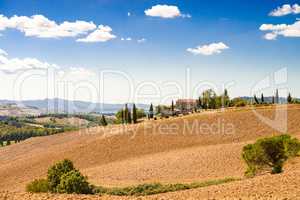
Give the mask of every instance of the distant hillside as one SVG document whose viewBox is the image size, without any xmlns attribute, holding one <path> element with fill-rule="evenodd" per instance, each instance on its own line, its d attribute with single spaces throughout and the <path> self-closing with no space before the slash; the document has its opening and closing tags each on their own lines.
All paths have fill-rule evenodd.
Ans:
<svg viewBox="0 0 300 200">
<path fill-rule="evenodd" d="M 0 105 L 11 104 L 15 104 L 19 106 L 20 107 L 25 107 L 36 108 L 42 111 L 43 112 L 55 112 L 76 113 L 84 113 L 95 112 L 108 114 L 111 113 L 115 113 L 123 107 L 124 107 L 124 104 L 111 104 L 103 103 L 105 104 L 80 101 L 72 101 L 61 99 L 56 98 L 54 99 L 32 100 L 17 101 L 11 100 L 0 100 Z M 147 110 L 149 109 L 149 105 L 145 104 L 137 104 L 137 107 L 143 109 Z M 130 108 L 133 104 L 127 104 Z"/>
</svg>

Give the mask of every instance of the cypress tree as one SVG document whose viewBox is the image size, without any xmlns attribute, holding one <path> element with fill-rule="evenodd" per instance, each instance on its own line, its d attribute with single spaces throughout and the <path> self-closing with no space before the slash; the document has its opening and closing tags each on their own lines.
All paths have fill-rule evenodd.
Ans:
<svg viewBox="0 0 300 200">
<path fill-rule="evenodd" d="M 137 112 L 135 104 L 133 104 L 132 115 L 134 125 L 136 122 L 137 124 Z"/>
<path fill-rule="evenodd" d="M 272 104 L 275 104 L 275 98 L 276 97 L 272 96 Z"/>
<path fill-rule="evenodd" d="M 264 96 L 262 92 L 261 97 L 261 103 L 264 103 Z"/>
<path fill-rule="evenodd" d="M 128 115 L 129 117 L 128 112 L 129 112 L 127 104 L 125 104 L 124 115 L 124 122 L 127 123 L 128 123 Z"/>
<path fill-rule="evenodd" d="M 128 111 L 127 122 L 127 123 L 131 124 L 132 122 L 131 113 L 132 112 Z"/>
<path fill-rule="evenodd" d="M 149 118 L 152 119 L 154 115 L 153 111 L 153 107 L 152 102 L 149 109 Z"/>
<path fill-rule="evenodd" d="M 290 103 L 292 103 L 292 98 L 290 93 L 289 93 L 287 98 L 287 102 Z"/>
<path fill-rule="evenodd" d="M 259 104 L 259 102 L 255 94 L 254 96 L 254 100 L 256 104 Z"/>
<path fill-rule="evenodd" d="M 103 126 L 107 126 L 108 124 L 104 115 L 102 115 L 101 122 L 101 123 Z"/>
<path fill-rule="evenodd" d="M 278 104 L 279 102 L 279 96 L 278 89 L 276 89 L 275 99 L 275 103 Z"/>
<path fill-rule="evenodd" d="M 174 103 L 172 99 L 171 110 L 173 116 L 174 114 Z"/>
<path fill-rule="evenodd" d="M 124 109 L 122 109 L 121 112 L 121 116 L 122 124 L 124 124 Z"/>
<path fill-rule="evenodd" d="M 197 108 L 200 109 L 201 109 L 202 105 L 201 97 L 199 96 L 197 103 Z"/>
</svg>

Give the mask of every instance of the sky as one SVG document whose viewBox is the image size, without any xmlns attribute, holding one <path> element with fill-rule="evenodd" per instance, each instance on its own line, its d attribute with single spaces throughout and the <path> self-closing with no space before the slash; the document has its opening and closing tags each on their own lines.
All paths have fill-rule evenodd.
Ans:
<svg viewBox="0 0 300 200">
<path fill-rule="evenodd" d="M 237 0 L 220 0 L 216 1 L 196 0 L 79 0 L 0 0 L 0 82 L 1 86 L 0 99 L 11 99 L 18 100 L 52 98 L 56 97 L 73 100 L 113 103 L 135 102 L 140 103 L 169 103 L 172 99 L 183 98 L 197 98 L 206 88 L 213 88 L 219 95 L 226 87 L 231 97 L 246 96 L 263 93 L 267 96 L 274 93 L 275 88 L 282 90 L 282 97 L 289 91 L 294 96 L 300 96 L 299 78 L 300 72 L 299 60 L 300 44 L 300 1 L 262 0 L 243 1 Z"/>
</svg>

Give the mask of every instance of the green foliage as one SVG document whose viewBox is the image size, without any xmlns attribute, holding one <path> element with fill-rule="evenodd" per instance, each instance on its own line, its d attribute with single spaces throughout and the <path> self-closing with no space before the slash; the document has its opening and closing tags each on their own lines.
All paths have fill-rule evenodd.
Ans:
<svg viewBox="0 0 300 200">
<path fill-rule="evenodd" d="M 55 192 L 57 192 L 57 188 L 61 181 L 61 177 L 65 174 L 66 174 L 71 171 L 75 169 L 73 165 L 72 161 L 66 159 L 56 164 L 50 168 L 49 167 L 47 179 L 49 183 L 49 187 L 50 191 Z"/>
<path fill-rule="evenodd" d="M 290 103 L 292 103 L 292 98 L 290 93 L 289 93 L 287 98 L 287 102 Z"/>
<path fill-rule="evenodd" d="M 133 123 L 137 123 L 137 110 L 135 104 L 133 104 L 132 113 L 132 117 Z"/>
<path fill-rule="evenodd" d="M 66 173 L 61 176 L 59 185 L 57 187 L 57 192 L 60 193 L 65 193 L 72 194 L 70 193 L 83 194 L 91 194 L 92 192 L 88 182 L 87 183 L 87 178 L 82 175 L 78 170 L 73 170 Z"/>
<path fill-rule="evenodd" d="M 231 106 L 238 107 L 243 107 L 247 105 L 249 103 L 247 101 L 241 98 L 234 98 L 230 103 Z"/>
<path fill-rule="evenodd" d="M 49 191 L 49 185 L 47 180 L 45 179 L 37 179 L 35 180 L 26 186 L 26 190 L 27 192 L 38 193 L 45 193 Z"/>
<path fill-rule="evenodd" d="M 36 192 L 34 193 L 42 192 L 65 193 L 88 194 L 92 194 L 94 187 L 87 182 L 87 178 L 82 175 L 78 170 L 74 168 L 72 161 L 66 159 L 57 163 L 48 169 L 48 174 L 47 179 L 42 179 L 36 180 L 31 183 L 27 185 L 26 190 L 29 192 Z"/>
<path fill-rule="evenodd" d="M 154 116 L 154 111 L 152 103 L 151 104 L 149 110 L 149 117 L 151 120 Z"/>
<path fill-rule="evenodd" d="M 246 173 L 246 175 L 250 176 L 254 176 L 258 171 L 270 169 L 272 170 L 272 173 L 278 173 L 282 172 L 282 168 L 285 161 L 289 158 L 296 156 L 300 150 L 300 143 L 297 138 L 292 138 L 288 135 L 281 135 L 257 140 L 254 144 L 249 144 L 244 147 L 243 150 L 242 156 L 248 166 Z"/>
<path fill-rule="evenodd" d="M 229 106 L 230 100 L 227 89 L 225 89 L 223 94 L 219 95 L 215 94 L 217 93 L 211 89 L 207 89 L 209 90 L 205 90 L 202 94 L 202 97 L 199 97 L 198 101 L 197 99 L 197 106 L 198 108 L 209 109 L 216 109 Z"/>
<path fill-rule="evenodd" d="M 259 102 L 255 94 L 254 96 L 254 100 L 255 104 L 259 104 Z"/>
<path fill-rule="evenodd" d="M 107 126 L 108 124 L 104 115 L 102 115 L 101 120 L 101 125 L 103 126 Z"/>
<path fill-rule="evenodd" d="M 166 185 L 159 183 L 146 184 L 142 184 L 135 186 L 120 188 L 112 188 L 98 187 L 95 189 L 95 193 L 102 194 L 112 195 L 123 196 L 143 196 L 157 194 L 161 193 L 172 192 L 197 188 L 204 187 L 226 183 L 238 180 L 239 179 L 230 178 L 227 178 L 219 180 L 214 180 L 202 182 L 198 182 L 185 184 L 166 184 Z"/>
</svg>

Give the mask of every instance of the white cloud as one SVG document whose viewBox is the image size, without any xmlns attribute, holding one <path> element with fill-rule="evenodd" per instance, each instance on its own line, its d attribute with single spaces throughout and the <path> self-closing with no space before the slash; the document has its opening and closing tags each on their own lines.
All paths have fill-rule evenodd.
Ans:
<svg viewBox="0 0 300 200">
<path fill-rule="evenodd" d="M 0 49 L 0 71 L 7 73 L 14 73 L 18 71 L 33 69 L 44 69 L 53 68 L 57 69 L 59 68 L 58 66 L 54 64 L 50 64 L 46 62 L 39 61 L 38 59 L 32 58 L 26 58 L 22 59 L 16 58 L 8 58 L 8 55 L 4 50 Z"/>
<path fill-rule="evenodd" d="M 300 12 L 300 6 L 297 4 L 292 5 L 292 6 L 288 4 L 285 4 L 281 7 L 279 7 L 275 9 L 268 14 L 271 16 L 277 16 L 275 17 L 284 16 L 290 14 L 299 14 Z"/>
<path fill-rule="evenodd" d="M 209 55 L 218 54 L 225 50 L 230 48 L 225 44 L 222 42 L 218 42 L 220 43 L 212 43 L 207 45 L 199 46 L 195 48 L 188 48 L 187 51 L 195 55 L 200 55 L 198 54 L 209 56 Z"/>
<path fill-rule="evenodd" d="M 0 56 L 7 56 L 8 55 L 7 52 L 1 49 L 0 50 Z"/>
<path fill-rule="evenodd" d="M 98 29 L 88 35 L 87 37 L 83 38 L 77 39 L 78 42 L 105 42 L 113 39 L 117 37 L 111 33 L 112 31 L 111 27 L 102 25 L 99 25 Z"/>
<path fill-rule="evenodd" d="M 156 6 L 152 6 L 152 8 L 145 10 L 145 15 L 153 17 L 170 18 L 182 17 L 187 18 L 191 18 L 191 15 L 189 14 L 182 14 L 178 7 L 177 6 L 169 5 L 154 5 Z"/>
<path fill-rule="evenodd" d="M 127 38 L 122 37 L 121 40 L 122 41 L 132 41 L 132 38 L 131 37 L 127 37 Z"/>
<path fill-rule="evenodd" d="M 277 35 L 273 33 L 268 33 L 264 35 L 264 38 L 267 40 L 275 40 L 277 37 Z"/>
<path fill-rule="evenodd" d="M 290 25 L 286 24 L 279 24 L 275 25 L 271 24 L 262 24 L 259 29 L 262 31 L 269 31 L 269 33 L 265 34 L 264 38 L 269 40 L 273 40 L 277 38 L 278 36 L 289 37 L 300 37 L 300 21 L 296 21 L 295 23 Z"/>
<path fill-rule="evenodd" d="M 137 41 L 138 43 L 142 43 L 146 42 L 146 39 L 144 38 L 139 39 Z"/>
<path fill-rule="evenodd" d="M 54 21 L 50 20 L 42 15 L 34 15 L 30 17 L 24 16 L 14 16 L 10 18 L 0 14 L 0 30 L 12 29 L 16 29 L 22 32 L 27 36 L 42 38 L 54 38 L 71 37 L 75 37 L 79 35 L 86 34 L 90 31 L 95 30 L 96 26 L 93 22 L 79 21 L 71 22 L 65 21 L 59 25 Z"/>
</svg>

